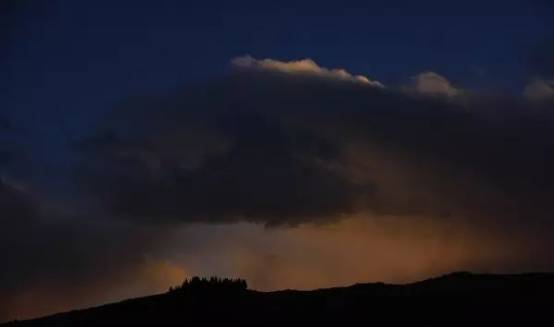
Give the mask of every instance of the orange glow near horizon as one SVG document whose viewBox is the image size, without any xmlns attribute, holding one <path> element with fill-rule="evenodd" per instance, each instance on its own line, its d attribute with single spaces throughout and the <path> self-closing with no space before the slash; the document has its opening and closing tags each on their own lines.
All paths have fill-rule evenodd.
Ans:
<svg viewBox="0 0 554 327">
<path fill-rule="evenodd" d="M 3 310 L 10 313 L 10 319 L 35 317 L 56 312 L 92 306 L 166 291 L 169 287 L 180 284 L 184 279 L 195 275 L 206 276 L 239 277 L 247 280 L 249 288 L 264 291 L 284 289 L 312 289 L 347 285 L 366 282 L 407 283 L 455 271 L 468 270 L 483 272 L 519 272 L 522 266 L 521 261 L 530 256 L 530 242 L 512 235 L 508 237 L 489 231 L 480 230 L 456 221 L 420 218 L 379 217 L 373 218 L 360 215 L 327 224 L 305 224 L 292 228 L 287 227 L 267 228 L 259 224 L 243 223 L 224 225 L 189 225 L 173 230 L 165 246 L 172 251 L 163 255 L 145 255 L 141 263 L 132 267 L 124 267 L 114 276 L 97 276 L 93 279 L 80 281 L 70 287 L 57 285 L 32 285 L 26 290 L 15 295 L 9 303 L 3 304 Z M 528 270 L 541 270 L 535 266 Z"/>
</svg>

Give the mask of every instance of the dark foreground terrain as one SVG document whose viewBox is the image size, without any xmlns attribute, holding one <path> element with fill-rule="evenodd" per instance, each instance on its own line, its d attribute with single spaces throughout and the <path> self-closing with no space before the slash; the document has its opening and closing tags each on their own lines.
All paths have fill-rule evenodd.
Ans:
<svg viewBox="0 0 554 327">
<path fill-rule="evenodd" d="M 537 325 L 554 326 L 554 274 L 488 275 L 464 273 L 455 273 L 441 277 L 404 285 L 394 285 L 378 283 L 359 284 L 348 287 L 303 291 L 290 290 L 271 292 L 260 292 L 248 290 L 244 281 L 214 284 L 207 281 L 181 287 L 164 294 L 133 299 L 93 308 L 68 312 L 32 320 L 12 322 L 2 326 L 24 327 L 29 326 L 165 326 L 169 325 L 196 326 L 306 326 L 330 325 L 345 326 L 371 325 L 450 326 L 454 325 L 473 326 Z"/>
</svg>

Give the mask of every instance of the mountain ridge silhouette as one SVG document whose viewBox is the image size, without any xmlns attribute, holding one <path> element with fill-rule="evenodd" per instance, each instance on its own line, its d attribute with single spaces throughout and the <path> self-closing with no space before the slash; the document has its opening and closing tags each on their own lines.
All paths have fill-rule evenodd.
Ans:
<svg viewBox="0 0 554 327">
<path fill-rule="evenodd" d="M 502 324 L 530 324 L 554 320 L 551 316 L 551 302 L 554 295 L 554 273 L 494 274 L 479 274 L 467 272 L 456 272 L 407 284 L 359 283 L 350 286 L 326 288 L 311 290 L 283 290 L 264 292 L 247 289 L 245 280 L 192 278 L 165 293 L 130 299 L 90 308 L 70 311 L 39 318 L 5 323 L 0 326 L 159 326 L 196 325 L 251 326 L 316 325 L 357 325 L 367 323 L 445 325 L 467 326 L 488 323 L 495 325 Z"/>
</svg>

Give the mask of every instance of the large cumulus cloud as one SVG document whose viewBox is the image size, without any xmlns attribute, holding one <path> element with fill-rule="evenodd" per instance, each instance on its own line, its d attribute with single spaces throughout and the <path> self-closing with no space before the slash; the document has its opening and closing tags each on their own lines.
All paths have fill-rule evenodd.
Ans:
<svg viewBox="0 0 554 327">
<path fill-rule="evenodd" d="M 368 87 L 351 79 L 330 78 L 319 74 L 298 74 L 297 62 L 259 61 L 249 57 L 232 61 L 241 68 L 215 82 L 193 86 L 172 97 L 134 98 L 114 112 L 92 137 L 76 146 L 82 156 L 79 179 L 98 201 L 109 208 L 116 216 L 160 222 L 174 221 L 195 222 L 227 222 L 243 220 L 274 224 L 292 224 L 328 221 L 356 212 L 370 212 L 377 215 L 398 214 L 409 216 L 425 215 L 448 219 L 480 220 L 485 223 L 512 222 L 521 227 L 550 223 L 551 199 L 554 190 L 552 112 L 548 107 L 515 97 L 493 98 L 468 95 L 463 105 L 435 96 L 423 97 L 392 88 Z M 447 95 L 458 91 L 439 75 L 420 75 L 418 86 Z M 260 69 L 259 65 L 276 67 L 280 69 Z"/>
</svg>

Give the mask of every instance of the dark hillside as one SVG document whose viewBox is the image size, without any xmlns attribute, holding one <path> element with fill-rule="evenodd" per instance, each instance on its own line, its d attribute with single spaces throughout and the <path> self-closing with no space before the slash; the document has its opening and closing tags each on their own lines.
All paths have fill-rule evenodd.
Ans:
<svg viewBox="0 0 554 327">
<path fill-rule="evenodd" d="M 489 275 L 465 273 L 455 273 L 407 285 L 395 285 L 379 283 L 361 284 L 345 287 L 304 291 L 287 290 L 272 292 L 259 292 L 246 289 L 246 281 L 213 279 L 207 280 L 195 278 L 163 294 L 134 299 L 83 310 L 79 310 L 27 321 L 13 322 L 5 325 L 14 327 L 39 326 L 191 326 L 211 325 L 234 326 L 294 326 L 299 324 L 307 326 L 320 325 L 397 325 L 401 324 L 450 326 L 455 325 L 473 326 L 518 323 L 523 325 L 546 324 L 553 321 L 551 314 L 552 296 L 554 292 L 554 274 Z"/>
</svg>

